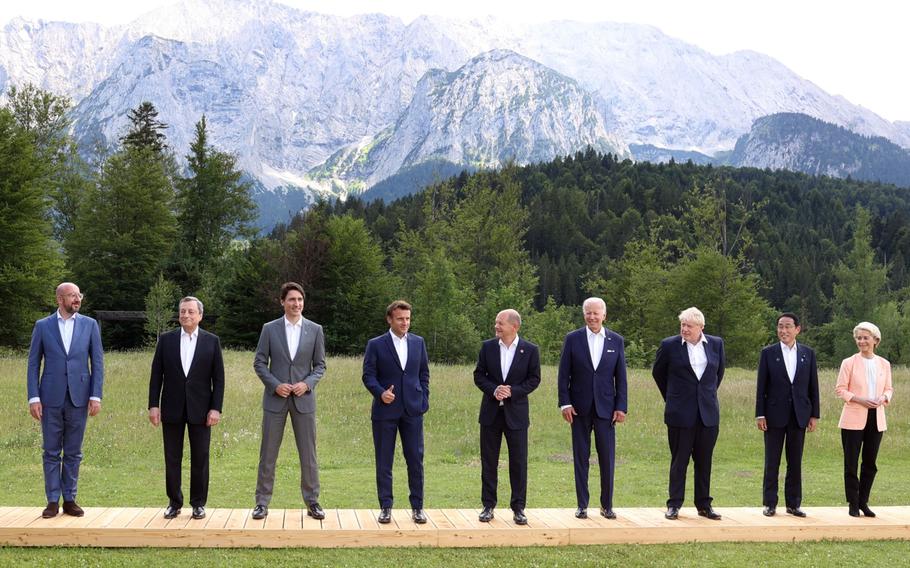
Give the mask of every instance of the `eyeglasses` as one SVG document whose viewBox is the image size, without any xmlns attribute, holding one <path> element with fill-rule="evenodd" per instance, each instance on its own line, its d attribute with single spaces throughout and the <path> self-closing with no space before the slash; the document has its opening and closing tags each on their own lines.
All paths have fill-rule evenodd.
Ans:
<svg viewBox="0 0 910 568">
<path fill-rule="evenodd" d="M 85 298 L 83 293 L 70 293 L 68 294 L 62 294 L 61 297 L 73 299 L 77 299 L 81 300 Z"/>
</svg>

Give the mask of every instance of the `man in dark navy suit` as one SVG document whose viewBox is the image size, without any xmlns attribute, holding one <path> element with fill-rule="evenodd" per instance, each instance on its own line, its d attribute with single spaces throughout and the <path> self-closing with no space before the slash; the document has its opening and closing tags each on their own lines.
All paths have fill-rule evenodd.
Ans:
<svg viewBox="0 0 910 568">
<path fill-rule="evenodd" d="M 27 386 L 29 411 L 33 418 L 41 422 L 43 445 L 43 465 L 47 506 L 42 512 L 42 518 L 55 517 L 59 511 L 59 499 L 63 497 L 63 513 L 73 516 L 83 516 L 84 511 L 76 502 L 77 485 L 82 457 L 82 445 L 88 416 L 95 416 L 100 412 L 104 373 L 102 345 L 99 326 L 95 320 L 78 313 L 83 295 L 75 284 L 64 281 L 56 289 L 57 312 L 36 322 L 31 340 L 27 370 Z"/>
<path fill-rule="evenodd" d="M 763 348 L 760 357 L 757 376 L 756 421 L 759 430 L 764 432 L 765 454 L 763 488 L 764 516 L 775 515 L 778 498 L 778 477 L 782 451 L 786 445 L 787 468 L 785 482 L 786 513 L 799 517 L 807 516 L 801 509 L 801 464 L 806 430 L 813 432 L 820 416 L 818 379 L 815 353 L 812 349 L 796 342 L 796 338 L 801 330 L 798 317 L 792 313 L 786 312 L 779 316 L 777 322 L 777 334 L 780 342 Z"/>
<path fill-rule="evenodd" d="M 393 500 L 392 471 L 396 438 L 400 434 L 408 473 L 409 497 L 414 523 L 426 524 L 427 518 L 423 510 L 424 484 L 423 457 L 424 453 L 423 430 L 423 414 L 428 411 L 429 388 L 429 372 L 427 351 L 423 338 L 408 332 L 411 319 L 411 305 L 399 299 L 387 307 L 386 318 L 390 326 L 389 332 L 368 341 L 364 356 L 362 381 L 374 397 L 371 416 L 375 452 L 377 489 L 381 511 L 377 520 L 383 524 L 390 523 Z"/>
<path fill-rule="evenodd" d="M 694 306 L 679 313 L 680 334 L 663 340 L 657 352 L 652 374 L 665 402 L 665 418 L 671 455 L 669 478 L 669 495 L 665 517 L 672 520 L 677 519 L 684 499 L 687 469 L 690 458 L 694 461 L 695 493 L 695 504 L 699 515 L 712 520 L 720 520 L 722 516 L 713 510 L 710 483 L 713 450 L 719 433 L 719 405 L 717 390 L 722 381 L 725 368 L 724 344 L 721 338 L 704 334 L 705 319 L 703 313 Z"/>
<path fill-rule="evenodd" d="M 600 514 L 609 519 L 616 518 L 612 508 L 615 455 L 615 424 L 624 422 L 628 408 L 626 368 L 623 337 L 603 326 L 606 315 L 606 304 L 601 298 L 591 297 L 582 304 L 586 326 L 568 334 L 565 339 L 558 371 L 558 399 L 563 417 L 571 426 L 575 485 L 578 508 L 574 516 L 586 519 L 589 499 L 588 476 L 591 447 L 590 441 L 593 430 L 601 478 Z"/>
<path fill-rule="evenodd" d="M 502 437 L 506 438 L 509 457 L 509 476 L 512 493 L 510 503 L 515 524 L 527 525 L 527 518 L 524 513 L 526 504 L 529 412 L 528 395 L 538 387 L 541 379 L 539 349 L 536 345 L 518 337 L 521 320 L 520 314 L 512 308 L 498 313 L 494 325 L 496 337 L 482 343 L 474 375 L 474 383 L 484 393 L 479 412 L 482 495 L 483 510 L 479 516 L 480 522 L 488 522 L 494 518 L 494 509 L 497 503 L 498 468 Z"/>
<path fill-rule="evenodd" d="M 225 376 L 220 342 L 217 336 L 198 327 L 203 315 L 203 303 L 194 297 L 186 296 L 178 304 L 180 328 L 163 334 L 158 339 L 150 373 L 148 418 L 153 426 L 162 425 L 165 464 L 166 492 L 170 501 L 163 517 L 173 518 L 180 514 L 184 497 L 181 487 L 184 435 L 186 430 L 190 446 L 190 504 L 194 520 L 204 518 L 209 484 L 209 456 L 211 427 L 220 422 L 225 384 Z"/>
</svg>

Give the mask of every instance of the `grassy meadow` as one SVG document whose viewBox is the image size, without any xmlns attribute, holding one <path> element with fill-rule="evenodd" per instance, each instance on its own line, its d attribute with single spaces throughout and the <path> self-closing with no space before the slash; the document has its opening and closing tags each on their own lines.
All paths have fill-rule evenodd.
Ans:
<svg viewBox="0 0 910 568">
<path fill-rule="evenodd" d="M 791 563 L 797 557 L 806 565 L 827 565 L 860 557 L 871 564 L 903 557 L 907 543 L 824 543 L 820 544 L 755 544 L 575 547 L 547 549 L 443 551 L 437 550 L 154 551 L 81 549 L 77 551 L 0 549 L 0 563 L 77 559 L 77 564 L 130 564 L 153 560 L 204 559 L 241 564 L 308 562 L 317 565 L 362 565 L 384 559 L 421 566 L 442 564 L 491 565 L 509 561 L 525 565 L 600 565 L 618 563 L 673 565 L 705 562 L 733 564 L 764 558 L 766 564 Z M 151 352 L 108 353 L 102 414 L 88 420 L 78 498 L 82 506 L 166 506 L 161 433 L 147 422 L 147 392 Z M 326 508 L 377 508 L 369 412 L 372 399 L 360 382 L 360 358 L 331 357 L 325 377 L 318 387 L 318 450 L 322 490 L 320 502 Z M 425 419 L 425 501 L 427 508 L 480 508 L 480 476 L 477 414 L 481 395 L 472 382 L 472 367 L 435 365 L 431 367 L 430 410 Z M 225 352 L 227 383 L 222 423 L 213 430 L 209 507 L 252 507 L 258 461 L 262 386 L 252 369 L 252 352 Z M 660 395 L 647 369 L 633 369 L 629 375 L 630 410 L 627 422 L 618 428 L 615 507 L 664 507 L 669 457 Z M 730 369 L 721 387 L 721 428 L 713 463 L 712 492 L 715 506 L 761 506 L 763 439 L 754 424 L 754 370 Z M 40 426 L 27 414 L 24 354 L 0 357 L 0 506 L 44 505 Z M 532 423 L 530 430 L 528 507 L 575 507 L 569 426 L 562 421 L 556 402 L 556 367 L 544 367 L 541 387 L 531 395 Z M 804 463 L 804 507 L 844 505 L 840 438 L 837 421 L 842 403 L 834 396 L 835 370 L 821 370 L 822 418 L 818 431 L 807 435 Z M 910 410 L 902 401 L 910 370 L 894 369 L 895 402 L 888 410 L 888 426 L 879 455 L 879 471 L 869 506 L 910 504 Z M 273 508 L 301 508 L 296 450 L 289 424 L 277 469 Z M 395 467 L 396 506 L 407 507 L 406 471 L 399 451 Z M 500 475 L 500 507 L 508 502 L 507 471 Z M 591 472 L 592 504 L 597 504 L 597 466 Z M 184 469 L 184 491 L 188 492 L 188 462 Z M 691 506 L 691 467 L 686 506 Z"/>
</svg>

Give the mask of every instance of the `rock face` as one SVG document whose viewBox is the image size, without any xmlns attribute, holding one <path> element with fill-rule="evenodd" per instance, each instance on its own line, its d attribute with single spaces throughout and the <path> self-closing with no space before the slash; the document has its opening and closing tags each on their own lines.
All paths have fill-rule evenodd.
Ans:
<svg viewBox="0 0 910 568">
<path fill-rule="evenodd" d="M 85 149 L 113 145 L 126 130 L 128 110 L 149 99 L 158 107 L 160 119 L 169 124 L 168 140 L 179 156 L 187 152 L 195 121 L 205 112 L 214 144 L 239 155 L 239 165 L 268 189 L 298 187 L 314 193 L 341 194 L 363 190 L 405 169 L 412 172 L 431 162 L 470 168 L 544 160 L 590 146 L 627 156 L 630 143 L 706 153 L 729 150 L 759 116 L 796 111 L 868 136 L 882 136 L 901 146 L 910 147 L 910 125 L 892 123 L 840 97 L 831 96 L 770 58 L 750 51 L 718 56 L 665 35 L 651 26 L 566 21 L 521 26 L 490 19 L 466 21 L 421 17 L 410 23 L 376 14 L 344 18 L 300 11 L 275 3 L 250 0 L 188 0 L 150 13 L 123 27 L 107 27 L 15 19 L 0 30 L 0 88 L 28 82 L 74 99 L 74 128 Z"/>
</svg>

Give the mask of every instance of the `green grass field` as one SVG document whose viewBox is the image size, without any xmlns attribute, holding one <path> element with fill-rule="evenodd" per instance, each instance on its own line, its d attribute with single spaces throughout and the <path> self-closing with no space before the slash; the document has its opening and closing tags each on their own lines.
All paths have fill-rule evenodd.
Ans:
<svg viewBox="0 0 910 568">
<path fill-rule="evenodd" d="M 509 561 L 523 565 L 674 565 L 709 562 L 721 564 L 794 562 L 822 566 L 835 562 L 876 563 L 904 557 L 907 543 L 825 543 L 821 544 L 751 544 L 543 548 L 512 550 L 335 550 L 255 551 L 31 550 L 1 549 L 0 563 L 45 562 L 57 557 L 83 565 L 143 563 L 152 560 L 206 559 L 243 564 L 362 565 L 384 559 L 416 565 L 493 565 Z M 88 421 L 78 500 L 84 506 L 166 506 L 160 430 L 148 424 L 146 407 L 150 352 L 107 354 L 103 413 Z M 369 413 L 371 398 L 360 382 L 360 358 L 330 358 L 326 376 L 318 387 L 318 447 L 322 488 L 321 505 L 330 508 L 377 507 Z M 431 408 L 425 419 L 426 507 L 479 508 L 480 480 L 477 413 L 480 399 L 468 366 L 431 366 Z M 226 352 L 227 385 L 222 423 L 213 431 L 209 507 L 252 507 L 258 459 L 262 385 L 253 373 L 251 352 Z M 615 507 L 664 506 L 669 458 L 660 396 L 647 370 L 631 370 L 629 420 L 618 429 Z M 712 492 L 715 506 L 761 506 L 762 438 L 754 423 L 754 371 L 732 369 L 721 387 L 721 428 L 713 464 Z M 40 427 L 26 411 L 25 356 L 0 357 L 0 505 L 44 505 Z M 556 404 L 556 368 L 544 367 L 541 387 L 531 395 L 531 417 L 528 507 L 575 507 L 569 427 L 562 420 Z M 822 419 L 818 431 L 807 436 L 804 464 L 804 507 L 844 505 L 840 437 L 837 425 L 841 404 L 834 394 L 835 370 L 821 371 Z M 889 428 L 881 445 L 878 476 L 869 505 L 907 505 L 910 501 L 910 455 L 907 445 L 910 414 L 901 399 L 910 371 L 901 367 L 893 372 L 897 396 L 888 411 Z M 302 507 L 297 460 L 289 425 L 278 466 L 273 508 Z M 398 507 L 407 505 L 406 474 L 400 452 L 396 456 L 395 491 Z M 501 474 L 500 503 L 508 503 L 508 483 Z M 596 503 L 597 467 L 592 468 L 592 502 Z M 685 504 L 691 506 L 691 482 Z"/>
</svg>

